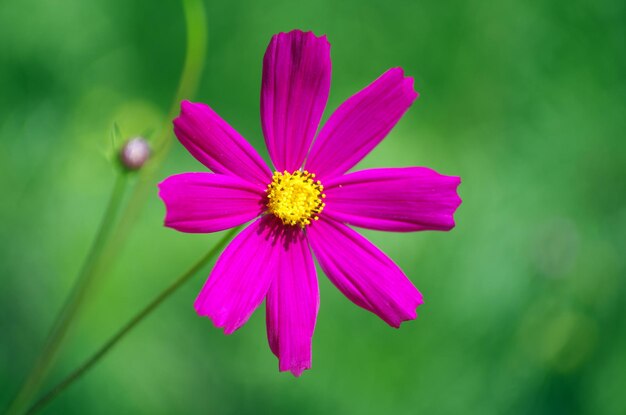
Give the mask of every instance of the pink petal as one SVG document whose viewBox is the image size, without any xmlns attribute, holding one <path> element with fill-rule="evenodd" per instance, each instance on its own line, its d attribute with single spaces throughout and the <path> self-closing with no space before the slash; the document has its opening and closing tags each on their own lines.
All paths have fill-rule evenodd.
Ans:
<svg viewBox="0 0 626 415">
<path fill-rule="evenodd" d="M 282 245 L 275 243 L 275 234 L 280 230 L 274 218 L 266 215 L 258 219 L 241 232 L 229 245 L 221 255 L 196 300 L 194 306 L 199 315 L 208 317 L 218 327 L 224 328 L 225 334 L 230 334 L 243 325 L 265 297 L 275 274 L 274 270 L 279 259 Z"/>
<path fill-rule="evenodd" d="M 265 187 L 271 179 L 271 172 L 263 160 L 252 146 L 235 130 L 222 119 L 207 104 L 185 101 L 181 102 L 181 115 L 174 120 L 174 131 L 179 140 L 194 157 L 215 173 L 239 177 L 252 183 L 258 184 Z"/>
<path fill-rule="evenodd" d="M 325 36 L 317 37 L 311 32 L 295 31 L 277 34 L 271 40 L 264 57 L 261 99 L 261 120 L 268 149 L 276 170 L 281 171 L 287 170 L 291 172 L 301 167 L 317 129 L 328 98 L 331 73 L 330 46 Z"/>
<path fill-rule="evenodd" d="M 186 173 L 170 176 L 159 184 L 159 195 L 165 203 L 166 211 L 165 225 L 183 232 L 198 233 L 206 233 L 219 231 L 243 224 L 259 216 L 265 208 L 264 201 L 265 195 L 262 189 L 258 186 L 233 176 L 228 176 L 209 173 Z"/>
<path fill-rule="evenodd" d="M 266 298 L 266 314 L 268 338 L 271 350 L 279 359 L 279 371 L 290 371 L 296 376 L 300 376 L 303 370 L 311 368 L 312 339 L 319 307 L 319 294 L 315 267 L 305 234 L 302 230 L 296 227 L 284 227 L 285 231 L 277 243 L 283 248 L 279 251 L 278 267 L 273 281 Z"/>
<path fill-rule="evenodd" d="M 325 183 L 326 205 L 323 214 L 339 221 L 366 228 L 379 230 L 404 232 L 426 230 L 451 230 L 455 225 L 453 214 L 461 202 L 456 190 L 461 181 L 459 177 L 442 175 L 431 169 L 420 167 L 410 167 L 406 168 L 386 168 L 359 171 L 335 178 Z"/>
<path fill-rule="evenodd" d="M 306 168 L 323 179 L 341 175 L 354 166 L 372 150 L 385 137 L 411 105 L 418 95 L 413 88 L 413 78 L 405 77 L 402 68 L 391 68 L 371 84 L 343 103 L 331 116 L 320 132 L 312 148 L 306 163 Z"/>
<path fill-rule="evenodd" d="M 403 321 L 416 319 L 416 308 L 423 303 L 421 294 L 395 263 L 369 241 L 345 225 L 328 219 L 320 219 L 308 227 L 309 241 L 322 269 L 337 288 L 355 304 L 376 314 L 390 325 L 397 328 Z"/>
</svg>

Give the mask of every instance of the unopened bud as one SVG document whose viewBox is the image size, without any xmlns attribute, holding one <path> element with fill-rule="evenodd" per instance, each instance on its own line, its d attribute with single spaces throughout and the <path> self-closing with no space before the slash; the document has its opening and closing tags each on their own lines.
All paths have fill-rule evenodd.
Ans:
<svg viewBox="0 0 626 415">
<path fill-rule="evenodd" d="M 120 151 L 119 157 L 123 166 L 130 170 L 137 170 L 141 168 L 149 158 L 151 154 L 151 150 L 147 140 L 141 137 L 134 137 L 136 138 L 129 139 L 123 146 Z"/>
</svg>

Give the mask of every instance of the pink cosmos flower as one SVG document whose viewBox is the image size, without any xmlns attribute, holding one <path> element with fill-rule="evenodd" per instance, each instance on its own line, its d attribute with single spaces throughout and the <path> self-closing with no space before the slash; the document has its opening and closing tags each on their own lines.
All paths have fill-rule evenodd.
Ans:
<svg viewBox="0 0 626 415">
<path fill-rule="evenodd" d="M 390 69 L 339 107 L 315 136 L 329 94 L 331 73 L 330 45 L 326 38 L 297 30 L 273 36 L 264 57 L 261 96 L 261 122 L 274 173 L 249 143 L 206 104 L 183 102 L 180 116 L 174 122 L 176 136 L 192 155 L 214 173 L 187 173 L 170 176 L 160 184 L 160 195 L 166 206 L 165 225 L 182 232 L 206 233 L 224 230 L 254 220 L 230 244 L 221 255 L 195 302 L 195 309 L 229 334 L 241 327 L 265 298 L 269 347 L 278 358 L 280 371 L 291 371 L 296 377 L 311 366 L 311 344 L 319 306 L 318 284 L 312 253 L 331 282 L 355 304 L 374 313 L 391 326 L 399 327 L 402 321 L 416 319 L 416 308 L 423 302 L 421 294 L 395 263 L 374 245 L 347 225 L 379 230 L 403 232 L 429 230 L 447 231 L 455 226 L 453 214 L 461 202 L 456 190 L 461 178 L 442 175 L 425 167 L 381 168 L 346 173 L 383 140 L 417 97 L 411 77 L 405 77 L 401 68 Z"/>
</svg>

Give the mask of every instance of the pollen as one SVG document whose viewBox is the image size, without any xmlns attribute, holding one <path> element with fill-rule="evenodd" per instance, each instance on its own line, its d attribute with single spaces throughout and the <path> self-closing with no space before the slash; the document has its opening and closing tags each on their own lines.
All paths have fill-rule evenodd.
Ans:
<svg viewBox="0 0 626 415">
<path fill-rule="evenodd" d="M 297 170 L 292 173 L 284 172 L 274 172 L 271 183 L 267 186 L 267 210 L 281 220 L 283 224 L 292 226 L 299 225 L 302 229 L 313 221 L 319 219 L 319 215 L 325 207 L 323 190 L 323 186 L 319 180 L 315 180 L 315 174 L 304 171 Z"/>
</svg>

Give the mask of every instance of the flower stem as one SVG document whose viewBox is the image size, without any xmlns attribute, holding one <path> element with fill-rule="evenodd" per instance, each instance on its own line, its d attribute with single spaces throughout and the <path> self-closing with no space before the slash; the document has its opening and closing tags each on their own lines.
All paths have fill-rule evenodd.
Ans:
<svg viewBox="0 0 626 415">
<path fill-rule="evenodd" d="M 83 266 L 81 273 L 71 294 L 58 317 L 42 353 L 8 409 L 7 414 L 19 414 L 30 401 L 48 372 L 65 337 L 79 311 L 85 296 L 96 277 L 104 272 L 106 266 L 112 263 L 140 212 L 149 195 L 159 168 L 169 151 L 172 140 L 170 122 L 177 112 L 180 101 L 193 95 L 200 80 L 206 49 L 207 31 L 205 10 L 202 0 L 182 0 L 186 23 L 187 40 L 185 61 L 177 91 L 160 134 L 155 141 L 155 153 L 153 158 L 137 175 L 137 182 L 129 197 L 129 202 L 119 215 L 120 219 L 114 224 L 121 202 L 121 197 L 127 181 L 126 174 L 120 173 L 104 218 L 91 250 Z"/>
<path fill-rule="evenodd" d="M 90 369 L 102 358 L 127 334 L 169 297 L 199 271 L 219 253 L 241 227 L 237 227 L 232 229 L 205 255 L 194 265 L 177 279 L 131 319 L 95 353 L 43 396 L 28 410 L 27 414 L 33 414 L 44 408 L 47 404 L 83 375 Z"/>
<path fill-rule="evenodd" d="M 122 247 L 132 227 L 149 197 L 155 194 L 154 187 L 159 168 L 169 152 L 173 139 L 171 122 L 178 113 L 180 101 L 193 95 L 199 82 L 205 58 L 207 43 L 207 26 L 205 9 L 202 0 L 183 0 L 187 32 L 186 55 L 181 76 L 178 87 L 167 116 L 159 134 L 154 141 L 154 155 L 138 173 L 137 182 L 130 195 L 126 207 L 122 212 L 109 241 L 103 251 L 99 267 L 99 272 L 105 272 L 107 266 L 112 264 L 114 258 Z"/>
<path fill-rule="evenodd" d="M 90 250 L 81 269 L 80 273 L 70 294 L 56 319 L 42 351 L 33 368 L 23 384 L 8 410 L 7 414 L 20 413 L 36 392 L 41 382 L 48 372 L 74 320 L 73 317 L 80 308 L 93 281 L 91 277 L 99 255 L 110 233 L 114 221 L 120 206 L 128 181 L 126 172 L 119 172 L 116 179 L 111 195 L 100 226 Z"/>
</svg>

